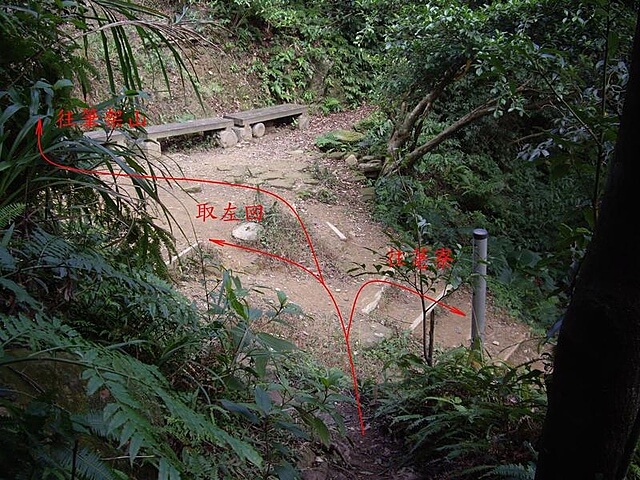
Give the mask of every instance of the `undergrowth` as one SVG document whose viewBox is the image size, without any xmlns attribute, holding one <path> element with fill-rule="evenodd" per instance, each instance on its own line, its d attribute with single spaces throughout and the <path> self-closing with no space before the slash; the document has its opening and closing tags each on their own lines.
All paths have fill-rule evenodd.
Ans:
<svg viewBox="0 0 640 480">
<path fill-rule="evenodd" d="M 0 232 L 3 239 L 0 249 L 0 289 L 4 295 L 0 308 L 0 356 L 2 469 L 7 478 L 119 478 L 273 478 L 297 478 L 295 447 L 297 441 L 329 443 L 329 428 L 321 415 L 331 415 L 339 428 L 342 423 L 334 404 L 351 400 L 340 393 L 345 386 L 341 372 L 313 367 L 289 341 L 253 329 L 254 322 L 279 321 L 289 311 L 298 311 L 282 292 L 277 292 L 277 301 L 267 310 L 253 308 L 248 301 L 250 293 L 233 274 L 225 271 L 208 296 L 209 311 L 199 311 L 169 285 L 148 272 L 127 268 L 113 260 L 113 255 L 97 245 L 79 245 L 36 229 L 32 237 L 22 237 L 13 226 Z M 50 291 L 63 292 L 61 298 L 51 299 Z M 56 365 L 54 376 L 46 365 Z M 38 250 L 38 258 L 29 253 Z"/>
<path fill-rule="evenodd" d="M 507 158 L 508 154 L 499 155 L 470 150 L 466 143 L 450 139 L 436 151 L 425 156 L 416 166 L 411 175 L 382 177 L 377 180 L 375 216 L 400 232 L 412 232 L 414 211 L 422 216 L 428 224 L 427 242 L 450 244 L 469 244 L 474 228 L 484 228 L 489 232 L 488 273 L 493 293 L 500 304 L 509 308 L 517 316 L 542 328 L 549 327 L 558 319 L 560 310 L 566 303 L 575 265 L 584 250 L 586 230 L 579 231 L 566 226 L 578 222 L 574 205 L 580 194 L 579 186 L 567 178 L 551 179 L 537 165 Z M 371 127 L 369 137 L 375 137 L 368 149 L 377 152 L 384 137 L 376 136 L 376 127 Z M 384 123 L 379 123 L 377 128 L 384 130 Z"/>
<path fill-rule="evenodd" d="M 400 356 L 388 362 L 384 370 L 392 369 L 392 375 L 377 387 L 376 419 L 386 424 L 393 435 L 403 439 L 407 449 L 407 457 L 428 477 L 470 479 L 485 478 L 494 479 L 515 477 L 503 476 L 508 470 L 526 471 L 530 463 L 535 461 L 535 451 L 530 442 L 539 435 L 546 408 L 545 373 L 530 363 L 517 366 L 492 361 L 484 362 L 477 350 L 460 347 L 440 354 L 434 366 L 430 367 L 419 357 L 409 352 L 397 352 Z"/>
</svg>

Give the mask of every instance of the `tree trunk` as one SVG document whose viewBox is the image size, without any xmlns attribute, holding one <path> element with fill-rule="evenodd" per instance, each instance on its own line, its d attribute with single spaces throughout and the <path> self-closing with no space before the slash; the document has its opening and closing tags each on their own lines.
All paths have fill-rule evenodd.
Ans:
<svg viewBox="0 0 640 480">
<path fill-rule="evenodd" d="M 382 175 L 389 175 L 398 171 L 406 171 L 413 167 L 415 163 L 428 153 L 433 150 L 446 140 L 469 124 L 474 122 L 483 117 L 492 113 L 496 110 L 497 100 L 494 99 L 468 113 L 453 123 L 427 142 L 418 146 L 408 153 L 402 159 L 394 158 L 387 161 L 382 170 Z M 408 139 L 412 135 L 408 134 L 402 138 L 401 145 L 397 144 L 395 134 L 388 143 L 390 152 L 395 151 L 405 144 Z"/>
<path fill-rule="evenodd" d="M 614 157 L 612 162 L 596 230 L 577 280 L 574 293 L 561 329 L 555 356 L 554 371 L 548 393 L 549 405 L 540 443 L 536 480 L 622 480 L 625 476 L 640 434 L 640 229 L 637 223 L 640 209 L 640 195 L 637 190 L 640 178 L 640 22 L 636 27 L 632 57 L 631 74 Z"/>
<path fill-rule="evenodd" d="M 429 114 L 434 103 L 442 94 L 447 87 L 465 74 L 464 64 L 457 65 L 450 67 L 430 92 L 423 97 L 414 107 L 411 111 L 405 114 L 401 121 L 396 125 L 387 145 L 387 149 L 390 156 L 390 160 L 385 165 L 384 169 L 390 172 L 396 168 L 399 161 L 398 152 L 412 137 L 416 125 Z"/>
</svg>

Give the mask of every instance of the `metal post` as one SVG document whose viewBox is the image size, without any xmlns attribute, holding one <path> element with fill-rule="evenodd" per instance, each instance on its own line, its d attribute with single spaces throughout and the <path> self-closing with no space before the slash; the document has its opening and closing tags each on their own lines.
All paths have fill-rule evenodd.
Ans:
<svg viewBox="0 0 640 480">
<path fill-rule="evenodd" d="M 474 244 L 473 249 L 473 267 L 475 276 L 474 283 L 472 306 L 472 342 L 474 343 L 478 340 L 483 344 L 485 329 L 486 290 L 487 253 L 488 232 L 484 229 L 479 228 L 473 231 Z"/>
</svg>

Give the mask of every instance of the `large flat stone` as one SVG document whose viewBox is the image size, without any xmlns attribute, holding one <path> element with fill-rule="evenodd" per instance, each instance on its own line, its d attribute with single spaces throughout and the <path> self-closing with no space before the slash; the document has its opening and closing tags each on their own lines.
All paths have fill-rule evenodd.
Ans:
<svg viewBox="0 0 640 480">
<path fill-rule="evenodd" d="M 260 235 L 264 229 L 261 225 L 255 222 L 244 222 L 239 225 L 233 229 L 232 234 L 233 237 L 241 240 L 248 241 L 257 241 Z"/>
<path fill-rule="evenodd" d="M 297 179 L 291 178 L 284 178 L 280 179 L 269 181 L 269 185 L 272 187 L 285 189 L 289 190 L 293 190 L 295 188 L 296 180 Z"/>
</svg>

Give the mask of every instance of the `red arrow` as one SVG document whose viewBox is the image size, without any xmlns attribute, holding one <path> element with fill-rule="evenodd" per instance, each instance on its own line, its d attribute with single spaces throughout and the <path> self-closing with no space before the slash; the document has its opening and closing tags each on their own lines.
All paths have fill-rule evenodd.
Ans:
<svg viewBox="0 0 640 480">
<path fill-rule="evenodd" d="M 76 173 L 87 174 L 94 174 L 118 177 L 125 177 L 143 179 L 173 181 L 186 181 L 228 186 L 247 189 L 263 193 L 277 199 L 283 203 L 289 208 L 296 218 L 302 229 L 305 237 L 318 273 L 317 274 L 322 283 L 324 280 L 318 259 L 309 234 L 301 218 L 293 206 L 284 198 L 272 192 L 264 190 L 259 187 L 248 185 L 212 180 L 197 178 L 148 175 L 132 173 L 115 172 L 94 170 L 79 169 L 74 167 L 66 166 L 55 162 L 48 158 L 43 150 L 41 143 L 41 137 L 43 132 L 42 119 L 39 119 L 36 125 L 36 133 L 38 149 L 43 159 L 48 163 L 58 168 Z"/>
<path fill-rule="evenodd" d="M 284 198 L 274 193 L 253 186 L 220 181 L 197 178 L 147 175 L 143 174 L 80 169 L 56 163 L 47 157 L 42 147 L 41 138 L 43 132 L 42 119 L 39 119 L 36 125 L 36 133 L 38 149 L 43 159 L 48 163 L 58 168 L 76 173 L 104 175 L 115 177 L 124 177 L 155 180 L 199 182 L 203 183 L 228 186 L 246 189 L 264 193 L 282 202 L 291 210 L 298 221 L 303 231 L 317 270 L 317 274 L 303 266 L 289 259 L 259 250 L 230 243 L 223 240 L 209 239 L 214 243 L 223 246 L 227 245 L 245 249 L 276 258 L 301 268 L 319 281 L 330 297 L 338 315 L 343 332 L 350 366 L 362 435 L 364 436 L 365 430 L 354 363 L 348 336 L 348 332 L 342 314 L 332 293 L 326 285 L 314 247 L 309 234 L 301 218 L 293 206 Z"/>
<path fill-rule="evenodd" d="M 352 326 L 353 317 L 358 299 L 364 288 L 370 284 L 377 283 L 382 283 L 397 287 L 430 301 L 431 301 L 439 305 L 453 313 L 464 317 L 466 314 L 457 308 L 446 304 L 421 293 L 416 290 L 400 284 L 380 279 L 375 279 L 373 280 L 369 280 L 362 284 L 357 292 L 353 302 L 350 314 L 348 326 L 346 330 L 346 337 L 349 338 L 351 326 Z"/>
<path fill-rule="evenodd" d="M 359 390 L 353 357 L 349 340 L 349 333 L 344 321 L 341 311 L 333 294 L 324 281 L 318 275 L 302 265 L 289 259 L 261 250 L 228 242 L 223 239 L 209 239 L 209 241 L 222 247 L 229 246 L 245 250 L 275 258 L 295 266 L 305 271 L 318 280 L 329 296 L 337 313 L 341 325 L 346 346 L 349 363 L 354 387 L 354 391 L 362 435 L 365 435 L 365 429 L 362 411 L 359 394 Z"/>
</svg>

